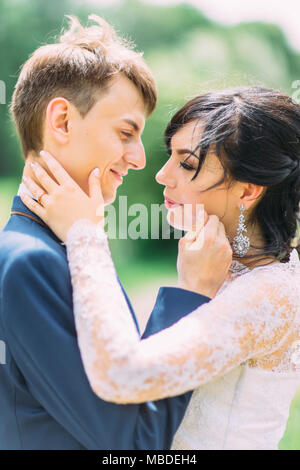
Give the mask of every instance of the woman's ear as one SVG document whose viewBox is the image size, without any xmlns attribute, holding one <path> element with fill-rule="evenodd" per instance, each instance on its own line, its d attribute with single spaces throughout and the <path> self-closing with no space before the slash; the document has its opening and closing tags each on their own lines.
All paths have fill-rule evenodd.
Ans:
<svg viewBox="0 0 300 470">
<path fill-rule="evenodd" d="M 48 133 L 50 133 L 53 139 L 55 139 L 61 146 L 69 142 L 70 134 L 69 117 L 70 119 L 70 103 L 65 98 L 61 97 L 56 97 L 48 103 L 46 111 L 46 118 L 45 123 L 48 128 Z"/>
<path fill-rule="evenodd" d="M 246 210 L 258 203 L 260 196 L 262 196 L 265 192 L 267 188 L 264 186 L 257 185 L 252 183 L 243 183 L 243 192 L 240 199 L 241 201 L 244 205 Z"/>
</svg>

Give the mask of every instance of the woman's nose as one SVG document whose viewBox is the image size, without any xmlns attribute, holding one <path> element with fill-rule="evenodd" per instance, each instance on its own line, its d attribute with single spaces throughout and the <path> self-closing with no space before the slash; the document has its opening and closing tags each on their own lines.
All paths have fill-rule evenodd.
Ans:
<svg viewBox="0 0 300 470">
<path fill-rule="evenodd" d="M 164 165 L 157 173 L 155 178 L 158 183 L 167 186 L 174 187 L 176 184 L 175 180 L 172 176 L 166 165 Z"/>
</svg>

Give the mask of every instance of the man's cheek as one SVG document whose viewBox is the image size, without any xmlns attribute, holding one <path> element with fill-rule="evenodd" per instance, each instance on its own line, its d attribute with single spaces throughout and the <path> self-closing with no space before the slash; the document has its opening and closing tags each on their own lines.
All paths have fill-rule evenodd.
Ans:
<svg viewBox="0 0 300 470">
<path fill-rule="evenodd" d="M 125 144 L 121 141 L 111 142 L 107 147 L 106 152 L 106 157 L 108 161 L 112 164 L 119 160 L 123 156 L 124 152 Z"/>
</svg>

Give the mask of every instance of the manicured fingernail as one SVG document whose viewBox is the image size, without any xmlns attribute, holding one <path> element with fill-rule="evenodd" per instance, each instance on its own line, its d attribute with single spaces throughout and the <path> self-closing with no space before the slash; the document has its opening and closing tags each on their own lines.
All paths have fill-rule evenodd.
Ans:
<svg viewBox="0 0 300 470">
<path fill-rule="evenodd" d="M 100 175 L 100 172 L 99 168 L 97 168 L 93 170 L 93 174 L 97 177 L 101 176 Z"/>
<path fill-rule="evenodd" d="M 31 162 L 30 165 L 32 168 L 36 168 L 37 166 L 36 162 Z"/>
<path fill-rule="evenodd" d="M 47 157 L 47 156 L 46 152 L 42 150 L 41 152 L 40 150 L 40 155 L 43 157 Z"/>
<path fill-rule="evenodd" d="M 24 182 L 27 182 L 28 180 L 27 176 L 23 176 L 22 179 Z"/>
</svg>

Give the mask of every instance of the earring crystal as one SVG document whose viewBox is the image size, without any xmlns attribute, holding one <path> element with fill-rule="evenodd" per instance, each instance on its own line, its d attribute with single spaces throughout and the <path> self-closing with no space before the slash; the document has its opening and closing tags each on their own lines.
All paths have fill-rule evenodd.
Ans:
<svg viewBox="0 0 300 470">
<path fill-rule="evenodd" d="M 237 229 L 237 235 L 234 237 L 233 242 L 233 248 L 235 253 L 240 257 L 244 257 L 247 252 L 248 252 L 250 245 L 250 240 L 247 236 L 242 234 L 242 232 L 247 232 L 247 229 L 245 225 L 245 220 L 244 213 L 245 209 L 244 204 L 241 204 L 240 208 L 239 223 Z"/>
</svg>

